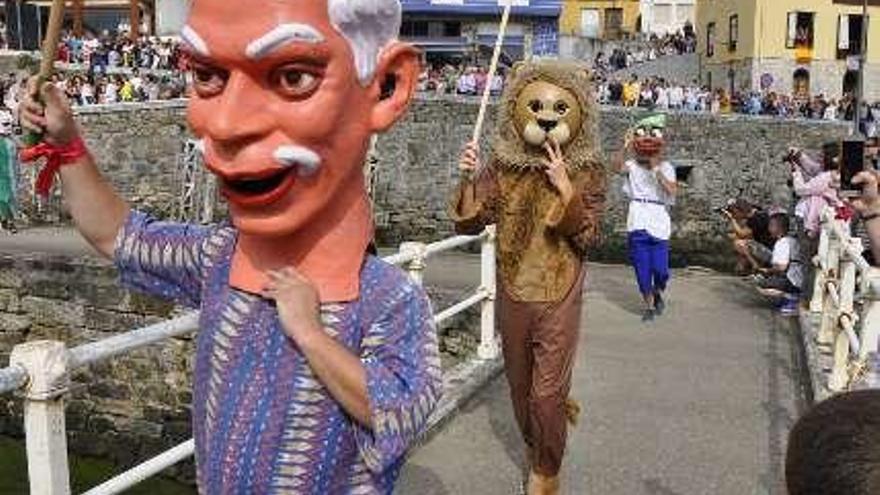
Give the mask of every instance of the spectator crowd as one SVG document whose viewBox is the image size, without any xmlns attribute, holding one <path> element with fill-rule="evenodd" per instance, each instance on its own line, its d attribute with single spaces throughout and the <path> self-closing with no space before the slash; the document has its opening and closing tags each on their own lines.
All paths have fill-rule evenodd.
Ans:
<svg viewBox="0 0 880 495">
<path fill-rule="evenodd" d="M 792 147 L 782 162 L 790 171 L 790 185 L 794 195 L 792 204 L 779 207 L 765 207 L 753 203 L 744 198 L 735 198 L 718 211 L 730 221 L 733 248 L 738 258 L 737 271 L 744 274 L 753 274 L 756 283 L 764 294 L 778 299 L 782 314 L 797 315 L 799 300 L 809 299 L 812 286 L 812 260 L 818 251 L 821 226 L 821 214 L 828 206 L 864 221 L 856 224 L 857 231 L 862 230 L 868 247 L 864 257 L 875 266 L 880 266 L 880 229 L 875 218 L 880 212 L 880 198 L 877 191 L 880 174 L 880 139 L 872 138 L 867 141 L 865 156 L 865 171 L 856 177 L 853 183 L 862 189 L 857 200 L 849 201 L 840 194 L 840 144 L 836 142 L 826 144 L 821 152 L 812 154 Z"/>
</svg>

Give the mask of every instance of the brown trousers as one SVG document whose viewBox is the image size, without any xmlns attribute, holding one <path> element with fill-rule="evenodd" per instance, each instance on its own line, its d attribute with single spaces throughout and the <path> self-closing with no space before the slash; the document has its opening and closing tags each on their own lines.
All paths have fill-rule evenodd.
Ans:
<svg viewBox="0 0 880 495">
<path fill-rule="evenodd" d="M 497 320 L 501 334 L 506 373 L 510 388 L 514 412 L 520 429 L 531 455 L 530 461 L 532 470 L 544 476 L 556 476 L 560 470 L 567 440 L 567 426 L 566 401 L 570 393 L 573 365 L 578 341 L 583 285 L 586 268 L 582 267 L 579 275 L 566 297 L 560 302 L 545 303 L 513 301 L 499 283 Z"/>
</svg>

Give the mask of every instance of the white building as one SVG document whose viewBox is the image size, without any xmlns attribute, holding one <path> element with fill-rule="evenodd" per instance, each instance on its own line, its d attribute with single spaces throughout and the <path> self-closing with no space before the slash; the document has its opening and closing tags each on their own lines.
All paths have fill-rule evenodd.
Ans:
<svg viewBox="0 0 880 495">
<path fill-rule="evenodd" d="M 642 23 L 642 32 L 662 35 L 675 32 L 683 28 L 687 22 L 694 24 L 696 16 L 696 0 L 641 0 L 640 8 Z"/>
</svg>

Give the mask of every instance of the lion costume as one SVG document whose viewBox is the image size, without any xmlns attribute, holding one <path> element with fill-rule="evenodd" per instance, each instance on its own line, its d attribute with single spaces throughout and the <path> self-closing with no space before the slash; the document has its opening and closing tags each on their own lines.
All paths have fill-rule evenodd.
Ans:
<svg viewBox="0 0 880 495">
<path fill-rule="evenodd" d="M 598 158 L 597 131 L 598 110 L 592 94 L 589 73 L 580 66 L 557 62 L 543 62 L 516 65 L 509 79 L 500 106 L 492 154 L 487 167 L 473 179 L 465 177 L 450 201 L 450 215 L 461 234 L 476 234 L 489 224 L 497 224 L 499 276 L 497 310 L 506 368 L 516 418 L 528 448 L 530 467 L 538 476 L 555 479 L 560 469 L 567 436 L 567 421 L 574 406 L 568 400 L 573 362 L 577 345 L 585 270 L 584 259 L 589 249 L 599 238 L 606 188 L 606 173 Z M 542 146 L 551 138 L 561 145 L 568 175 L 575 193 L 567 205 L 548 179 L 544 166 L 547 155 Z"/>
</svg>

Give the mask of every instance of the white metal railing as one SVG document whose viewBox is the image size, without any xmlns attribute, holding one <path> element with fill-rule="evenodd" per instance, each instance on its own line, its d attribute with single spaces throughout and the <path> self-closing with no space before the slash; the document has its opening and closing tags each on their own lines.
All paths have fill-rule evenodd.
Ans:
<svg viewBox="0 0 880 495">
<path fill-rule="evenodd" d="M 65 420 L 65 397 L 68 393 L 70 376 L 73 370 L 110 359 L 172 338 L 194 333 L 198 328 L 199 314 L 194 312 L 175 319 L 70 349 L 61 341 L 35 341 L 16 346 L 11 354 L 9 367 L 0 369 L 0 395 L 22 389 L 24 393 L 24 420 L 30 491 L 31 495 L 70 495 L 70 489 Z M 497 359 L 500 353 L 494 325 L 494 304 L 496 289 L 495 268 L 495 227 L 489 227 L 481 235 L 453 237 L 433 244 L 402 243 L 399 253 L 385 258 L 387 262 L 404 268 L 414 280 L 421 284 L 428 259 L 435 255 L 474 243 L 481 243 L 481 284 L 474 294 L 433 316 L 435 323 L 439 324 L 477 305 L 481 305 L 481 333 L 477 357 L 481 360 Z M 87 491 L 84 495 L 111 495 L 120 493 L 193 455 L 195 442 L 191 439 Z"/>
<path fill-rule="evenodd" d="M 810 310 L 818 324 L 818 330 L 815 337 L 818 346 L 832 349 L 833 363 L 828 383 L 828 389 L 835 393 L 844 390 L 857 381 L 866 370 L 869 354 L 878 351 L 878 339 L 880 335 L 880 269 L 871 267 L 864 257 L 862 240 L 851 235 L 849 222 L 836 218 L 836 210 L 828 208 L 822 213 L 822 227 L 818 253 L 814 260 L 816 272 Z"/>
</svg>

